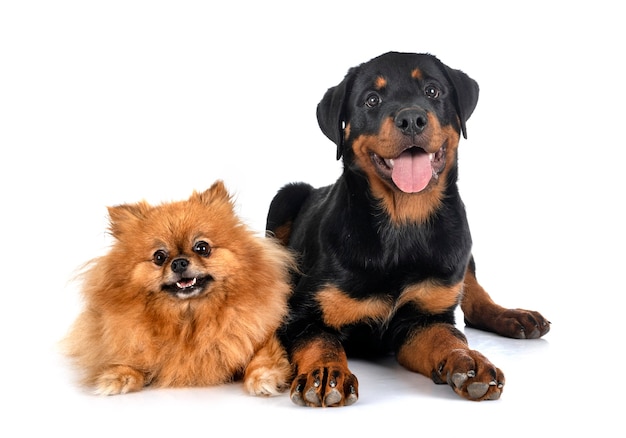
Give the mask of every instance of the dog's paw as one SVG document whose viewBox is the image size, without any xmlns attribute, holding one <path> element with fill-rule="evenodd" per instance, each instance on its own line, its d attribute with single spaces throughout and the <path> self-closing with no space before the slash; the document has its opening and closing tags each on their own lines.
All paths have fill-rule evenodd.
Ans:
<svg viewBox="0 0 626 438">
<path fill-rule="evenodd" d="M 496 320 L 502 335 L 518 339 L 536 339 L 541 337 L 548 333 L 550 329 L 550 322 L 546 319 L 539 312 L 522 309 L 506 309 Z"/>
<path fill-rule="evenodd" d="M 312 370 L 307 373 L 297 376 L 292 383 L 290 399 L 296 404 L 302 406 L 323 407 L 328 407 L 347 406 L 356 402 L 358 398 L 358 379 L 348 369 L 338 366 L 324 366 Z"/>
<path fill-rule="evenodd" d="M 249 394 L 257 396 L 274 396 L 283 392 L 289 387 L 288 376 L 284 369 L 262 367 L 246 372 L 244 380 L 244 388 Z"/>
<path fill-rule="evenodd" d="M 471 350 L 456 349 L 452 351 L 440 365 L 437 371 L 433 376 L 433 380 L 437 383 L 448 383 L 456 393 L 469 400 L 479 401 L 482 400 L 496 400 L 500 398 L 505 382 L 504 375 L 501 370 L 494 366 L 487 358 L 477 351 Z"/>
<path fill-rule="evenodd" d="M 272 336 L 266 343 L 253 357 L 246 368 L 243 378 L 244 388 L 249 394 L 259 396 L 273 396 L 285 391 L 289 387 L 289 383 L 292 375 L 292 369 L 284 349 L 276 337 Z"/>
<path fill-rule="evenodd" d="M 110 367 L 96 379 L 95 386 L 95 394 L 100 395 L 111 395 L 124 394 L 130 392 L 138 391 L 143 388 L 145 380 L 144 374 L 128 366 L 120 366 Z"/>
<path fill-rule="evenodd" d="M 466 318 L 465 322 L 469 326 L 494 332 L 502 336 L 518 339 L 537 339 L 547 334 L 550 330 L 550 322 L 538 312 L 522 309 L 503 309 L 489 320 L 479 321 L 477 323 Z"/>
</svg>

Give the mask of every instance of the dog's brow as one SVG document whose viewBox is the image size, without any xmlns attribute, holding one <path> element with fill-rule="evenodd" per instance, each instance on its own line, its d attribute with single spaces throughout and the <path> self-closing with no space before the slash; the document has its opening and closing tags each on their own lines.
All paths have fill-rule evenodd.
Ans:
<svg viewBox="0 0 626 438">
<path fill-rule="evenodd" d="M 420 69 L 419 68 L 415 68 L 415 69 L 411 71 L 411 77 L 414 79 L 421 80 L 423 77 L 423 75 Z"/>
<path fill-rule="evenodd" d="M 382 76 L 377 76 L 377 77 L 375 80 L 375 86 L 377 90 L 380 90 L 386 87 L 387 83 L 387 80 Z"/>
</svg>

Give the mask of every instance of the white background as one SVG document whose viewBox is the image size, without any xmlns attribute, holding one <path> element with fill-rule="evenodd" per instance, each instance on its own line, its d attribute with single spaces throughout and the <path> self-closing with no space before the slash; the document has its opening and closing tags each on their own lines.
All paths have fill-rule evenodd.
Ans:
<svg viewBox="0 0 626 438">
<path fill-rule="evenodd" d="M 623 378 L 624 212 L 624 48 L 623 14 L 618 2 L 540 1 L 510 2 L 431 1 L 201 2 L 177 1 L 23 1 L 4 1 L 0 6 L 0 105 L 1 185 L 0 276 L 3 285 L 0 304 L 1 378 L 0 436 L 78 435 L 93 436 L 201 436 L 259 434 L 270 436 L 373 436 L 399 433 L 410 436 L 565 436 L 574 432 L 596 436 L 623 436 Z M 458 319 L 470 342 L 506 372 L 507 386 L 500 401 L 476 403 L 459 399 L 452 391 L 388 362 L 351 364 L 360 381 L 361 398 L 355 406 L 339 409 L 299 409 L 284 396 L 262 400 L 245 395 L 239 383 L 212 388 L 155 390 L 117 397 L 95 397 L 75 385 L 73 374 L 55 348 L 80 309 L 78 285 L 71 281 L 77 266 L 107 249 L 106 206 L 145 199 L 154 202 L 182 199 L 222 178 L 235 196 L 241 217 L 262 235 L 267 207 L 279 186 L 299 179 L 317 185 L 331 184 L 340 173 L 333 144 L 318 129 L 314 111 L 325 90 L 341 80 L 349 68 L 389 50 L 431 53 L 477 80 L 481 88 L 478 106 L 467 124 L 469 138 L 460 144 L 460 184 L 472 228 L 480 279 L 499 304 L 540 310 L 553 323 L 552 330 L 543 340 L 515 341 L 467 329 Z"/>
</svg>

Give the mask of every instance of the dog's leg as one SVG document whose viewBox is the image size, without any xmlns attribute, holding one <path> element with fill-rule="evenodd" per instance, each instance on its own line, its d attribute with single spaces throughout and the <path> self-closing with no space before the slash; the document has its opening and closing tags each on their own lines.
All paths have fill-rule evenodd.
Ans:
<svg viewBox="0 0 626 438">
<path fill-rule="evenodd" d="M 399 349 L 397 357 L 400 364 L 409 370 L 423 374 L 439 384 L 446 383 L 450 385 L 456 393 L 469 400 L 494 400 L 500 397 L 505 381 L 502 371 L 495 367 L 487 358 L 477 351 L 469 349 L 465 336 L 451 324 L 439 323 L 415 330 Z"/>
<path fill-rule="evenodd" d="M 520 309 L 508 309 L 498 305 L 491 299 L 489 295 L 477 281 L 475 273 L 475 265 L 472 259 L 466 272 L 464 284 L 464 292 L 461 304 L 466 325 L 478 329 L 495 333 L 507 337 L 519 339 L 538 339 L 550 331 L 550 323 L 539 312 Z"/>
<path fill-rule="evenodd" d="M 353 404 L 358 398 L 358 380 L 350 371 L 348 367 L 347 357 L 343 348 L 339 341 L 331 335 L 321 335 L 299 344 L 292 354 L 292 361 L 295 366 L 296 375 L 291 387 L 291 400 L 295 403 L 303 406 L 324 407 L 345 406 Z"/>
<path fill-rule="evenodd" d="M 249 394 L 253 395 L 272 396 L 280 393 L 288 388 L 292 371 L 285 351 L 276 337 L 272 336 L 268 342 L 256 353 L 247 367 L 244 374 L 244 387 Z"/>
</svg>

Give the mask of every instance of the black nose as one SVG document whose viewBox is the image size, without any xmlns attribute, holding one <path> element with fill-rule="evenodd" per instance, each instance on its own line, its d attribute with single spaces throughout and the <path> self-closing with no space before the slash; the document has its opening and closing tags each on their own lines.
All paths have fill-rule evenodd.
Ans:
<svg viewBox="0 0 626 438">
<path fill-rule="evenodd" d="M 399 111 L 394 120 L 396 126 L 405 134 L 419 134 L 426 128 L 428 121 L 426 112 L 417 108 L 409 108 Z"/>
<path fill-rule="evenodd" d="M 180 273 L 184 272 L 187 268 L 189 264 L 189 260 L 182 258 L 177 258 L 172 261 L 171 266 L 172 271 L 176 273 Z"/>
</svg>

